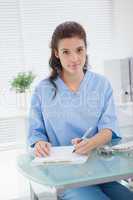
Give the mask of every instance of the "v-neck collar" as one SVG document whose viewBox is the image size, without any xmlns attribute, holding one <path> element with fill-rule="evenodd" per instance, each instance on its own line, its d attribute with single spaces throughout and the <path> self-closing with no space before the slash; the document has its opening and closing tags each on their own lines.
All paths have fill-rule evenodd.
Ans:
<svg viewBox="0 0 133 200">
<path fill-rule="evenodd" d="M 75 91 L 70 90 L 70 89 L 63 80 L 59 77 L 57 79 L 59 89 L 60 88 L 69 92 L 73 94 L 76 93 L 80 92 L 81 89 L 84 85 L 88 76 L 89 72 L 90 71 L 86 71 L 86 72 L 82 80 L 81 81 L 79 86 L 77 90 Z"/>
</svg>

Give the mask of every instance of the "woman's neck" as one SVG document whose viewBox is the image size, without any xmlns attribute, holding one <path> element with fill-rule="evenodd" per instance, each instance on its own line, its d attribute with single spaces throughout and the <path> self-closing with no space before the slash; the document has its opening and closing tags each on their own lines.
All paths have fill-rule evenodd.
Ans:
<svg viewBox="0 0 133 200">
<path fill-rule="evenodd" d="M 61 76 L 62 80 L 63 80 L 70 90 L 74 91 L 78 91 L 77 90 L 79 87 L 80 83 L 82 80 L 84 76 L 84 72 L 82 72 L 82 73 L 74 75 L 66 74 L 67 73 L 62 73 Z"/>
</svg>

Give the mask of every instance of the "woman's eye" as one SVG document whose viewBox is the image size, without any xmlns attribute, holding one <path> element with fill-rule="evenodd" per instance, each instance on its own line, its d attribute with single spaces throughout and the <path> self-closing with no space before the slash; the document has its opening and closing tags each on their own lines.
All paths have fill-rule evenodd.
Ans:
<svg viewBox="0 0 133 200">
<path fill-rule="evenodd" d="M 63 54 L 69 54 L 69 52 L 67 51 L 63 51 Z"/>
<path fill-rule="evenodd" d="M 79 49 L 77 50 L 79 54 L 81 52 L 84 50 L 82 49 Z"/>
</svg>

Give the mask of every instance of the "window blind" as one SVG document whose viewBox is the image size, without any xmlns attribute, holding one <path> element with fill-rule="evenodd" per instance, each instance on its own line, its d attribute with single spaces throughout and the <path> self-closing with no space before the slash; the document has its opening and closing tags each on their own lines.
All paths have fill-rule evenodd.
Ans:
<svg viewBox="0 0 133 200">
<path fill-rule="evenodd" d="M 21 147 L 21 146 L 25 147 L 26 141 L 26 130 L 25 119 L 21 117 L 19 117 L 15 116 L 17 117 L 12 117 L 4 118 L 0 117 L 0 151 L 9 148 Z"/>
<path fill-rule="evenodd" d="M 11 104 L 12 104 L 14 100 L 12 94 L 10 97 L 10 82 L 13 76 L 15 76 L 19 71 L 23 70 L 24 64 L 23 46 L 22 33 L 20 19 L 19 4 L 17 0 L 0 0 L 0 104 L 2 101 Z"/>
<path fill-rule="evenodd" d="M 90 62 L 90 64 L 95 65 L 100 64 L 101 59 L 108 58 L 108 53 L 111 49 L 112 33 L 112 0 L 70 0 L 72 1 L 64 0 L 50 0 L 46 1 L 38 0 L 0 0 L 0 105 L 5 104 L 15 106 L 16 102 L 16 99 L 13 92 L 10 92 L 10 80 L 19 72 L 32 70 L 37 76 L 36 82 L 48 75 L 49 71 L 48 62 L 50 54 L 49 45 L 52 33 L 57 25 L 67 20 L 77 21 L 83 25 L 88 35 L 88 51 Z M 12 142 L 16 141 L 16 131 L 15 124 L 11 119 L 10 124 L 10 131 L 3 132 L 5 129 L 9 130 L 8 123 L 1 122 L 1 137 L 0 139 L 2 143 L 7 142 Z"/>
<path fill-rule="evenodd" d="M 3 102 L 11 105 L 15 104 L 15 99 L 13 93 L 9 92 L 10 86 L 10 81 L 18 72 L 23 71 L 27 71 L 32 70 L 37 76 L 37 81 L 47 76 L 49 71 L 48 65 L 48 61 L 50 53 L 49 45 L 52 33 L 57 25 L 65 21 L 70 20 L 76 21 L 82 24 L 87 32 L 88 38 L 88 51 L 90 62 L 91 64 L 96 66 L 100 59 L 103 59 L 106 55 L 106 59 L 111 46 L 112 32 L 112 0 L 71 0 L 70 2 L 66 0 L 51 0 L 47 1 L 37 0 L 0 0 L 0 92 L 0 97 L 2 94 L 4 98 Z"/>
<path fill-rule="evenodd" d="M 112 0 L 73 0 L 69 1 L 65 0 L 56 0 L 52 1 L 52 0 L 47 1 L 37 0 L 39 1 L 33 0 L 20 0 L 21 4 L 22 27 L 23 33 L 24 43 L 25 57 L 27 68 L 30 68 L 38 74 L 41 79 L 48 73 L 48 59 L 50 54 L 49 45 L 52 33 L 57 25 L 65 21 L 71 20 L 76 21 L 80 23 L 84 26 L 88 36 L 88 52 L 90 60 L 90 63 L 95 65 L 98 63 L 99 59 L 103 59 L 108 56 L 111 47 L 112 33 Z"/>
</svg>

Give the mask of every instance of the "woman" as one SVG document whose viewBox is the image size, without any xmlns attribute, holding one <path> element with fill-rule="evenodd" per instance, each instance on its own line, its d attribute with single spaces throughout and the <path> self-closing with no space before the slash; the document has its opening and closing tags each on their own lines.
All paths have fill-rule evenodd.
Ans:
<svg viewBox="0 0 133 200">
<path fill-rule="evenodd" d="M 76 153 L 81 154 L 86 154 L 92 150 L 104 144 L 108 143 L 111 139 L 119 137 L 118 134 L 117 122 L 111 86 L 104 76 L 92 72 L 87 69 L 88 65 L 87 60 L 87 48 L 86 35 L 85 31 L 81 25 L 75 22 L 66 22 L 58 25 L 52 36 L 51 45 L 51 56 L 49 62 L 51 70 L 50 77 L 40 82 L 40 83 L 36 88 L 32 98 L 29 126 L 29 135 L 28 140 L 31 147 L 34 147 L 35 156 L 49 156 L 51 146 L 69 145 L 74 144 Z M 133 199 L 133 194 L 124 187 L 116 182 L 66 190 L 64 193 L 60 194 L 60 199 L 67 200 L 97 200 L 118 199 L 118 197 L 122 199 Z M 89 135 L 88 139 L 78 142 L 88 128 L 92 130 Z"/>
</svg>

